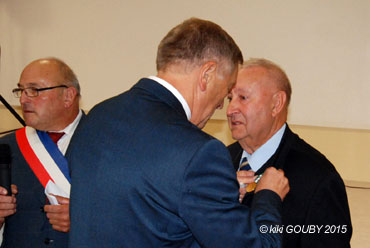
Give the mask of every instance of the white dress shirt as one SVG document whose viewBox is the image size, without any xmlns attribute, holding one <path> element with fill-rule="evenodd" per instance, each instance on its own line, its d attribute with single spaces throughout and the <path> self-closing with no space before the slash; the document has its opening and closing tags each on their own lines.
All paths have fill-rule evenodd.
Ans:
<svg viewBox="0 0 370 248">
<path fill-rule="evenodd" d="M 82 110 L 80 109 L 78 114 L 74 121 L 67 126 L 67 127 L 62 130 L 54 131 L 57 132 L 64 132 L 65 134 L 58 140 L 57 145 L 57 146 L 64 156 L 66 152 L 72 137 L 74 132 L 78 125 L 82 117 Z"/>
<path fill-rule="evenodd" d="M 148 78 L 157 82 L 160 84 L 172 93 L 180 102 L 186 114 L 188 120 L 192 119 L 191 118 L 191 111 L 189 106 L 185 99 L 181 94 L 176 88 L 166 81 L 158 77 L 154 76 L 149 76 Z"/>
<path fill-rule="evenodd" d="M 286 124 L 284 124 L 269 140 L 260 147 L 252 154 L 247 153 L 244 149 L 242 155 L 240 162 L 241 164 L 242 158 L 247 157 L 248 162 L 251 167 L 252 171 L 256 172 L 259 169 L 269 160 L 276 151 L 280 144 L 283 135 L 286 128 Z"/>
</svg>

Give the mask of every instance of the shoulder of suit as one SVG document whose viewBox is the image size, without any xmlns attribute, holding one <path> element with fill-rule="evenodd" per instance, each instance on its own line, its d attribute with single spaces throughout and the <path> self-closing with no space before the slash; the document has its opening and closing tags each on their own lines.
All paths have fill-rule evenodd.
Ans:
<svg viewBox="0 0 370 248">
<path fill-rule="evenodd" d="M 0 138 L 0 144 L 7 144 L 11 147 L 10 148 L 12 154 L 19 150 L 16 138 L 15 132 L 11 132 L 13 133 L 10 133 L 1 137 Z"/>
<path fill-rule="evenodd" d="M 0 137 L 0 144 L 2 144 L 10 142 L 15 142 L 16 138 L 15 140 L 15 132 L 12 132 L 10 133 Z"/>
<path fill-rule="evenodd" d="M 227 148 L 231 154 L 238 153 L 241 151 L 239 150 L 243 150 L 240 144 L 238 143 L 240 142 L 235 142 L 227 146 Z"/>
<path fill-rule="evenodd" d="M 229 150 L 240 149 L 241 147 L 239 143 L 240 142 L 235 142 L 227 146 L 227 147 Z"/>
<path fill-rule="evenodd" d="M 326 158 L 326 156 L 319 151 L 296 134 L 292 133 L 291 139 L 290 139 L 292 143 L 288 157 L 291 161 L 294 157 L 295 162 L 299 161 L 302 163 L 301 166 L 306 165 L 310 167 L 310 169 L 315 169 L 328 172 L 332 171 L 336 172 L 335 168 L 331 162 Z"/>
</svg>

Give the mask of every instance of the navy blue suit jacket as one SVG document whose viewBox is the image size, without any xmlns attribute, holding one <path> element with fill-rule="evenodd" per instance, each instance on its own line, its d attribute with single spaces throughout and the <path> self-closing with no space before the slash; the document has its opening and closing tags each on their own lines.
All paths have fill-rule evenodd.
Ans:
<svg viewBox="0 0 370 248">
<path fill-rule="evenodd" d="M 15 132 L 5 136 L 0 139 L 0 144 L 9 144 L 12 153 L 11 176 L 11 183 L 17 185 L 18 191 L 16 198 L 17 202 L 16 213 L 6 218 L 5 222 L 5 226 L 1 248 L 10 247 L 15 247 L 19 248 L 26 247 L 51 247 L 65 248 L 68 244 L 68 233 L 55 231 L 50 224 L 45 212 L 43 210 L 44 205 L 48 203 L 43 187 L 24 158 L 20 150 L 16 141 Z M 75 132 L 75 134 L 84 118 L 84 114 Z"/>
<path fill-rule="evenodd" d="M 287 126 L 278 149 L 275 153 L 255 174 L 261 174 L 267 168 L 271 166 L 284 170 L 285 176 L 289 179 L 290 191 L 285 198 L 283 204 L 283 223 L 285 231 L 283 235 L 283 247 L 296 248 L 323 247 L 350 247 L 350 240 L 352 232 L 352 228 L 349 208 L 344 183 L 334 167 L 323 155 L 292 132 L 288 126 Z M 232 158 L 235 170 L 238 169 L 243 150 L 239 143 L 237 142 L 228 147 Z M 309 225 L 323 226 L 319 233 L 317 229 L 314 233 L 303 234 L 299 233 L 299 227 L 306 227 Z M 253 198 L 253 194 L 247 194 L 242 204 L 250 205 Z M 292 231 L 293 226 L 297 228 L 296 231 Z"/>
<path fill-rule="evenodd" d="M 253 247 L 278 247 L 280 243 L 280 235 L 259 233 L 259 226 L 280 223 L 280 214 L 281 200 L 277 194 L 268 190 L 261 191 L 256 196 L 251 209 L 238 203 L 238 184 L 228 151 L 222 143 L 203 132 L 188 121 L 181 104 L 169 91 L 156 82 L 149 79 L 142 79 L 129 91 L 95 106 L 89 113 L 83 127 L 71 144 L 70 156 L 72 171 L 70 248 L 117 247 Z"/>
</svg>

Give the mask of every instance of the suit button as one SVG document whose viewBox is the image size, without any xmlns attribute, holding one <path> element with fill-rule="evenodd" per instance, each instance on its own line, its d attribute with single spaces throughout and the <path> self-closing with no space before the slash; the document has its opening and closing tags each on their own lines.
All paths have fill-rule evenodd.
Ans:
<svg viewBox="0 0 370 248">
<path fill-rule="evenodd" d="M 48 245 L 54 242 L 54 240 L 47 238 L 45 238 L 44 242 L 47 246 Z"/>
</svg>

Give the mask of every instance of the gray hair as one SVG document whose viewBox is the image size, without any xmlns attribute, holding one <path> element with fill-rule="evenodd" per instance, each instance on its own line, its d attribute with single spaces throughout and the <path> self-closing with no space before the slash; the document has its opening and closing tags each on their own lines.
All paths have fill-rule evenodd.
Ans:
<svg viewBox="0 0 370 248">
<path fill-rule="evenodd" d="M 58 67 L 61 77 L 62 75 L 63 81 L 64 82 L 60 82 L 65 84 L 68 86 L 74 87 L 77 91 L 79 97 L 81 95 L 81 91 L 78 79 L 76 75 L 73 71 L 65 62 L 60 59 L 53 57 L 47 57 L 49 58 L 45 58 L 45 59 L 55 63 Z M 44 60 L 44 59 L 40 59 L 40 60 Z"/>
<path fill-rule="evenodd" d="M 210 21 L 194 18 L 190 18 L 172 29 L 161 41 L 158 47 L 156 63 L 158 71 L 165 70 L 168 65 L 181 62 L 186 62 L 190 65 L 199 65 L 208 60 L 214 60 L 217 62 L 222 63 L 227 62 L 223 68 L 232 71 L 237 64 L 241 64 L 243 61 L 243 57 L 239 48 L 231 36 L 218 25 Z"/>
<path fill-rule="evenodd" d="M 285 92 L 287 97 L 287 106 L 289 105 L 291 97 L 292 91 L 291 85 L 289 80 L 286 74 L 282 68 L 280 66 L 273 62 L 269 60 L 262 58 L 251 58 L 243 63 L 240 67 L 240 69 L 244 69 L 252 67 L 261 67 L 265 69 L 266 69 L 269 74 L 269 78 L 272 79 L 279 89 Z"/>
</svg>

